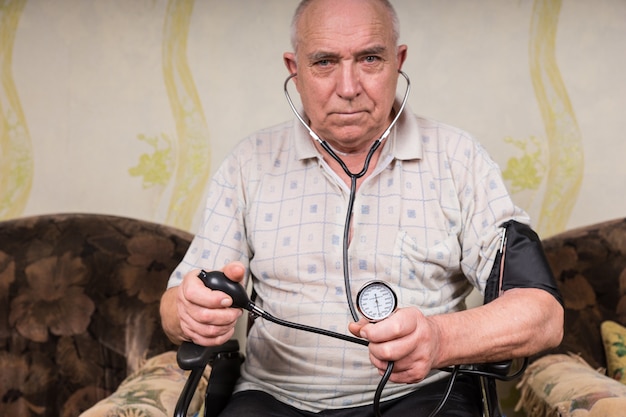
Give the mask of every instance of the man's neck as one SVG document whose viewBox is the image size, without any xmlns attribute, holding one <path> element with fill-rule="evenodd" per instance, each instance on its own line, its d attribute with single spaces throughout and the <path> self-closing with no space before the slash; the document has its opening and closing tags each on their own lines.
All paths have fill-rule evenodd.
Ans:
<svg viewBox="0 0 626 417">
<path fill-rule="evenodd" d="M 371 150 L 371 145 L 367 149 L 363 149 L 353 152 L 345 152 L 339 151 L 332 147 L 327 142 L 327 144 L 353 175 L 361 173 L 367 161 L 367 156 Z M 317 141 L 315 145 L 330 168 L 349 186 L 352 180 L 351 176 L 345 172 L 340 163 L 333 158 Z M 367 172 L 361 177 L 357 178 L 357 189 L 365 178 L 369 176 L 374 169 L 378 161 L 382 146 L 379 146 L 370 159 Z"/>
</svg>

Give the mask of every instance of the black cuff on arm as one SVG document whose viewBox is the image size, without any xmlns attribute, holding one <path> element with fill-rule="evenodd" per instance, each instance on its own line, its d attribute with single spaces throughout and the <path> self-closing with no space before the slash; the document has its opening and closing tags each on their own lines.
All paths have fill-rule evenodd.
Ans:
<svg viewBox="0 0 626 417">
<path fill-rule="evenodd" d="M 562 306 L 564 304 L 553 274 L 547 260 L 539 237 L 529 226 L 510 219 L 501 225 L 505 232 L 502 250 L 498 252 L 485 289 L 485 304 L 498 296 L 499 292 L 514 288 L 535 288 L 544 290 L 553 295 Z M 501 267 L 503 270 L 501 275 Z"/>
</svg>

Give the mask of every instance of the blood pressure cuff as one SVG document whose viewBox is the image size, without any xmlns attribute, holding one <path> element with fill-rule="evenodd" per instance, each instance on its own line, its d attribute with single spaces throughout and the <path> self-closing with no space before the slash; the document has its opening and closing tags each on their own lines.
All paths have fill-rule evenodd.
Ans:
<svg viewBox="0 0 626 417">
<path fill-rule="evenodd" d="M 486 285 L 484 302 L 485 304 L 498 297 L 501 292 L 514 288 L 535 288 L 544 290 L 552 295 L 563 305 L 562 298 L 547 260 L 539 237 L 529 226 L 510 219 L 501 225 L 504 235 L 501 249 L 497 254 Z"/>
</svg>

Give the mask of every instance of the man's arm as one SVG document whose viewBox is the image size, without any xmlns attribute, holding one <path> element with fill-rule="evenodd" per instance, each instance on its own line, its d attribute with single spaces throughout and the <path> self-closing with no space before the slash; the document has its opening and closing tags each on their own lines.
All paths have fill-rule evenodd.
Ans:
<svg viewBox="0 0 626 417">
<path fill-rule="evenodd" d="M 505 292 L 497 299 L 487 305 L 465 311 L 457 318 L 444 315 L 433 317 L 443 336 L 441 342 L 442 350 L 439 354 L 439 362 L 437 367 L 459 363 L 471 363 L 490 362 L 528 356 L 556 346 L 561 342 L 563 334 L 563 307 L 550 293 L 539 289 L 516 288 Z M 462 340 L 468 340 L 473 343 L 465 344 Z"/>
<path fill-rule="evenodd" d="M 400 309 L 389 318 L 377 324 L 372 324 L 362 321 L 350 325 L 350 331 L 369 340 L 370 357 L 373 365 L 384 371 L 387 361 L 395 361 L 394 372 L 390 380 L 397 382 L 412 383 L 424 379 L 430 370 L 457 364 L 467 364 L 499 361 L 519 357 L 529 356 L 559 344 L 563 334 L 563 308 L 556 298 L 544 290 L 515 288 L 505 292 L 499 298 L 485 305 L 460 312 L 425 317 L 414 307 Z"/>
</svg>

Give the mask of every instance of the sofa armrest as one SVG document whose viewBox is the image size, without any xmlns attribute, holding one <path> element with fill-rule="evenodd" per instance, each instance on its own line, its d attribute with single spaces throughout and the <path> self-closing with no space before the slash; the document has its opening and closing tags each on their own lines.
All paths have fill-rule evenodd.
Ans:
<svg viewBox="0 0 626 417">
<path fill-rule="evenodd" d="M 516 411 L 523 409 L 528 416 L 592 417 L 601 415 L 606 417 L 623 416 L 626 408 L 626 385 L 610 378 L 605 375 L 603 370 L 594 370 L 583 359 L 576 355 L 553 354 L 542 357 L 529 366 L 517 387 L 521 393 L 521 397 L 516 407 Z"/>
<path fill-rule="evenodd" d="M 174 413 L 177 401 L 188 377 L 190 371 L 184 371 L 178 366 L 175 351 L 170 351 L 154 357 L 150 359 L 134 373 L 129 376 L 123 381 L 115 392 L 82 413 L 79 417 L 100 417 L 116 415 L 147 415 L 155 417 L 171 417 Z M 208 365 L 189 407 L 190 414 L 197 412 L 202 407 L 210 369 Z"/>
</svg>

